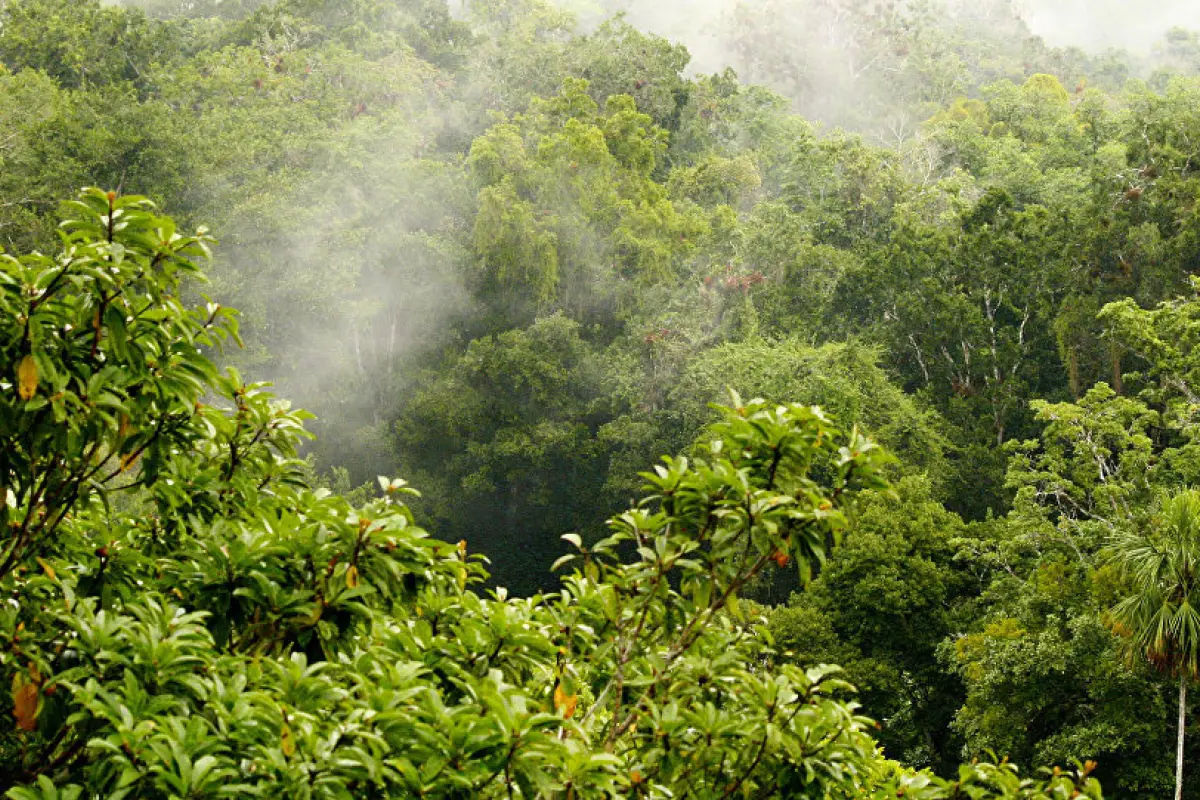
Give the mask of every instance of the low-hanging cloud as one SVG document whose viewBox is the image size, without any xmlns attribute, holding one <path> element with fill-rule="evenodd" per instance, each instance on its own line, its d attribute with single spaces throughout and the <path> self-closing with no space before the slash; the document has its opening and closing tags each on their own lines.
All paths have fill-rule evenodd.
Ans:
<svg viewBox="0 0 1200 800">
<path fill-rule="evenodd" d="M 714 73 L 731 67 L 747 82 L 765 84 L 792 100 L 798 112 L 816 121 L 867 133 L 890 143 L 911 136 L 921 115 L 977 89 L 966 75 L 963 62 L 946 42 L 971 42 L 980 52 L 1009 51 L 1008 63 L 1026 72 L 1053 71 L 1052 56 L 1031 64 L 1021 41 L 1040 37 L 1048 47 L 1077 47 L 1095 54 L 1114 47 L 1129 50 L 1138 65 L 1174 26 L 1200 29 L 1200 3 L 1190 0 L 935 0 L 930 4 L 890 0 L 660 0 L 554 0 L 579 15 L 585 27 L 620 13 L 634 26 L 686 45 L 692 54 L 692 73 Z M 983 81 L 1005 78 L 1020 80 L 1028 75 L 1015 73 L 984 76 Z M 901 119 L 890 113 L 900 108 L 913 110 L 911 118 Z M 930 33 L 939 29 L 945 34 L 941 41 Z"/>
<path fill-rule="evenodd" d="M 1091 50 L 1110 48 L 1123 48 L 1138 52 L 1148 52 L 1172 26 L 1200 30 L 1200 4 L 1192 0 L 1023 0 L 1018 5 L 1030 28 L 1049 43 L 1056 46 L 1073 46 Z"/>
</svg>

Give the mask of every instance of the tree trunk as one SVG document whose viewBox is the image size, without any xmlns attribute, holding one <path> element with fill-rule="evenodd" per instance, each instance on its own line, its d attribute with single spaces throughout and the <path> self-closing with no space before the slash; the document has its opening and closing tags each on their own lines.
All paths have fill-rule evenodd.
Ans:
<svg viewBox="0 0 1200 800">
<path fill-rule="evenodd" d="M 1185 724 L 1187 684 L 1186 671 L 1180 678 L 1178 725 L 1176 783 L 1175 800 L 1183 800 L 1183 772 L 1184 750 Z"/>
<path fill-rule="evenodd" d="M 1068 373 L 1070 390 L 1075 400 L 1078 400 L 1081 394 L 1081 386 L 1079 356 L 1078 348 L 1071 346 L 1068 352 Z"/>
<path fill-rule="evenodd" d="M 1124 395 L 1123 377 L 1121 351 L 1115 340 L 1111 344 L 1110 350 L 1112 370 L 1112 389 L 1118 395 Z"/>
</svg>

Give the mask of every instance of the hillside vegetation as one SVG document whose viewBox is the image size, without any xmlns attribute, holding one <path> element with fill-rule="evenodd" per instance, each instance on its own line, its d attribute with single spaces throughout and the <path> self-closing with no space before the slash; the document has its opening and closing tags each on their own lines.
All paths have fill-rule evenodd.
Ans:
<svg viewBox="0 0 1200 800">
<path fill-rule="evenodd" d="M 1050 48 L 1007 3 L 756 0 L 706 4 L 693 18 L 612 2 L 377 0 L 6 0 L 0 7 L 0 435 L 0 667 L 13 723 L 0 733 L 0 786 L 17 800 L 98 797 L 1100 797 L 1200 793 L 1200 738 L 1186 736 L 1200 641 L 1197 589 L 1200 463 L 1200 35 L 1172 28 L 1150 55 Z M 705 43 L 697 56 L 649 28 Z"/>
</svg>

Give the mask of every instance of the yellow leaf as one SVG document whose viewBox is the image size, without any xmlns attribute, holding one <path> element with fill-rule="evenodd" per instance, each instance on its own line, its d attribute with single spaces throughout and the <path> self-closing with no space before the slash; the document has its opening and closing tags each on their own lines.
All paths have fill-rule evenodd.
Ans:
<svg viewBox="0 0 1200 800">
<path fill-rule="evenodd" d="M 359 584 L 359 573 L 356 566 L 351 565 L 347 571 L 345 579 L 347 588 L 351 589 L 356 588 Z"/>
<path fill-rule="evenodd" d="M 467 552 L 467 544 L 466 540 L 460 540 L 457 545 L 457 549 L 460 558 L 465 559 Z"/>
<path fill-rule="evenodd" d="M 38 705 L 39 691 L 37 685 L 27 681 L 22 672 L 14 675 L 12 687 L 13 713 L 18 728 L 23 731 L 31 731 L 35 729 L 38 712 Z"/>
<path fill-rule="evenodd" d="M 42 567 L 48 577 L 52 580 L 57 580 L 55 570 L 43 559 L 37 556 L 36 561 Z"/>
<path fill-rule="evenodd" d="M 741 620 L 740 608 L 738 598 L 735 593 L 730 593 L 726 601 L 726 610 L 736 619 Z"/>
<path fill-rule="evenodd" d="M 18 387 L 19 395 L 22 400 L 29 400 L 34 397 L 39 383 L 39 375 L 36 363 L 32 355 L 26 355 L 20 363 L 18 370 Z"/>
<path fill-rule="evenodd" d="M 283 724 L 281 732 L 281 749 L 285 756 L 291 756 L 295 754 L 296 748 L 295 738 L 289 725 Z"/>
<path fill-rule="evenodd" d="M 578 702 L 578 696 L 568 694 L 560 681 L 555 688 L 554 697 L 554 705 L 556 710 L 562 713 L 565 719 L 571 719 L 574 715 L 576 711 Z"/>
</svg>

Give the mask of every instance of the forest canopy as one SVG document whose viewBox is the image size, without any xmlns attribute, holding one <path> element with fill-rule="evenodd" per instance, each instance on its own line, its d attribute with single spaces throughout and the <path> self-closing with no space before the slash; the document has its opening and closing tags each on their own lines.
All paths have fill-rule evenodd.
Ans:
<svg viewBox="0 0 1200 800">
<path fill-rule="evenodd" d="M 1200 759 L 1189 691 L 1198 671 L 1197 560 L 1200 265 L 1200 33 L 1164 26 L 1158 45 L 1143 52 L 1052 47 L 1029 26 L 1044 18 L 1006 2 L 781 0 L 705 3 L 694 18 L 623 2 L 376 0 L 6 0 L 0 10 L 0 573 L 0 670 L 13 723 L 0 733 L 3 788 L 12 798 L 276 796 L 1017 797 L 1142 797 L 1200 793 Z"/>
</svg>

